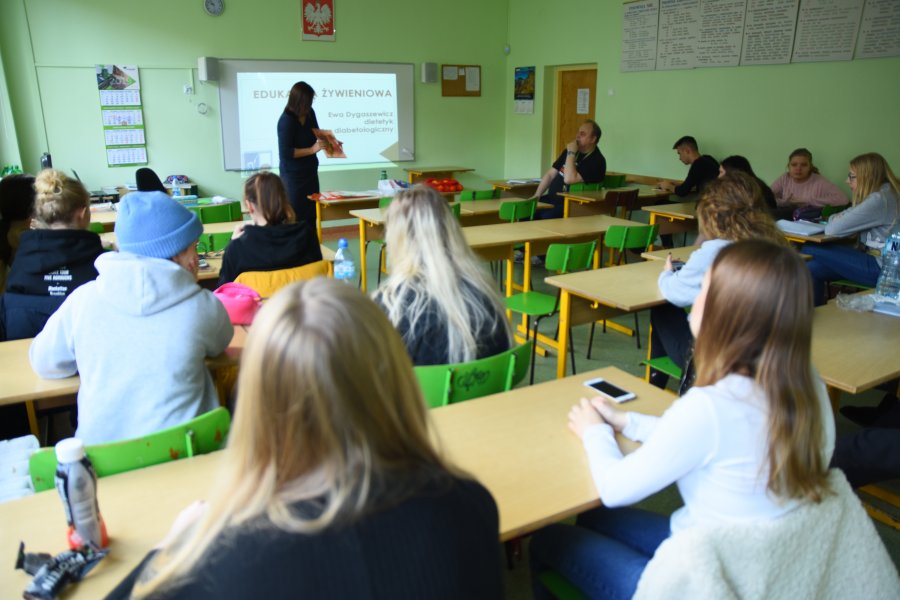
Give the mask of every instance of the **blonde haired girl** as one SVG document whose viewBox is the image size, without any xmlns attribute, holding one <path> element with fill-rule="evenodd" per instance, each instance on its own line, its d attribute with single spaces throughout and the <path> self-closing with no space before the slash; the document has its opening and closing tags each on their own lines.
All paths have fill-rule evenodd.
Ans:
<svg viewBox="0 0 900 600">
<path fill-rule="evenodd" d="M 195 506 L 162 543 L 162 549 L 143 571 L 133 592 L 139 597 L 392 598 L 501 598 L 497 513 L 492 497 L 482 486 L 447 466 L 430 442 L 426 409 L 403 344 L 381 311 L 358 291 L 329 279 L 321 278 L 289 286 L 273 297 L 258 314 L 243 351 L 234 424 L 221 462 L 222 470 L 205 508 Z M 119 589 L 131 586 L 137 571 Z"/>
<path fill-rule="evenodd" d="M 569 413 L 569 426 L 583 441 L 599 496 L 606 508 L 630 505 L 675 482 L 685 503 L 670 518 L 636 509 L 599 509 L 580 515 L 576 527 L 556 525 L 535 534 L 530 547 L 535 569 L 557 569 L 590 597 L 630 598 L 655 549 L 671 535 L 696 528 L 721 525 L 772 522 L 806 503 L 818 503 L 828 492 L 827 469 L 834 442 L 834 425 L 824 385 L 812 371 L 810 352 L 813 310 L 811 283 L 801 257 L 791 249 L 764 240 L 740 241 L 720 251 L 695 302 L 690 326 L 696 337 L 697 385 L 659 417 L 624 412 L 602 399 L 584 400 Z M 623 457 L 615 441 L 615 432 L 644 443 L 636 452 Z"/>
<path fill-rule="evenodd" d="M 374 299 L 384 310 L 403 338 L 414 364 L 423 365 L 465 362 L 499 353 L 509 349 L 512 342 L 509 326 L 499 294 L 464 238 L 456 218 L 450 210 L 445 199 L 434 190 L 425 186 L 416 186 L 398 193 L 389 207 L 385 225 L 390 275 L 374 295 Z"/>
<path fill-rule="evenodd" d="M 33 229 L 22 233 L 15 260 L 8 276 L 6 291 L 0 302 L 0 339 L 16 339 L 34 337 L 42 330 L 47 320 L 74 289 L 98 276 L 93 262 L 103 251 L 99 236 L 86 230 L 90 222 L 89 194 L 81 183 L 54 169 L 47 169 L 38 174 L 34 182 L 35 195 Z"/>
<path fill-rule="evenodd" d="M 825 230 L 825 235 L 844 236 L 859 234 L 858 249 L 838 244 L 806 244 L 801 248 L 803 252 L 813 257 L 808 266 L 813 278 L 816 305 L 824 304 L 826 300 L 826 282 L 835 280 L 848 279 L 874 288 L 881 272 L 881 253 L 886 240 L 900 213 L 900 183 L 883 157 L 876 153 L 867 153 L 856 157 L 850 162 L 847 182 L 853 192 L 853 206 L 830 217 Z"/>
</svg>

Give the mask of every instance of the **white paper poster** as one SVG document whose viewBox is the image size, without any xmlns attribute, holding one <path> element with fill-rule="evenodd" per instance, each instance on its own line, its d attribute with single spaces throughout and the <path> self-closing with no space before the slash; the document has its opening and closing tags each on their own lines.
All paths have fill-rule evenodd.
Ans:
<svg viewBox="0 0 900 600">
<path fill-rule="evenodd" d="M 790 62 L 799 0 L 747 0 L 741 59 L 741 65 L 785 64 Z"/>
<path fill-rule="evenodd" d="M 696 67 L 696 53 L 700 27 L 700 0 L 661 0 L 659 14 L 659 25 L 657 45 L 657 57 L 656 66 L 657 70 L 681 69 L 690 69 Z"/>
<path fill-rule="evenodd" d="M 576 114 L 589 114 L 590 96 L 590 92 L 589 88 L 580 88 L 577 90 L 576 109 Z"/>
<path fill-rule="evenodd" d="M 620 70 L 624 72 L 630 72 L 654 70 L 656 66 L 658 26 L 659 18 L 659 0 L 634 0 L 625 4 L 624 8 Z"/>
<path fill-rule="evenodd" d="M 702 0 L 701 7 L 701 17 L 699 37 L 696 55 L 697 67 L 737 66 L 740 60 L 746 5 L 746 0 Z"/>
<path fill-rule="evenodd" d="M 809 62 L 847 60 L 852 58 L 863 7 L 863 0 L 803 0 L 800 5 L 797 21 L 797 29 L 794 44 L 792 62 Z"/>
<path fill-rule="evenodd" d="M 867 0 L 865 6 L 860 29 L 856 51 L 855 58 L 875 58 L 900 56 L 900 3 L 896 0 Z"/>
</svg>

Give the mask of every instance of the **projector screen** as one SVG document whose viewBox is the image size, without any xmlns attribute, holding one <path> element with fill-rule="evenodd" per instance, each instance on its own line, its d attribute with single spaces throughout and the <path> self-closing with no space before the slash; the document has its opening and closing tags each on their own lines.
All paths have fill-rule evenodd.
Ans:
<svg viewBox="0 0 900 600">
<path fill-rule="evenodd" d="M 226 170 L 254 170 L 279 167 L 277 122 L 286 105 L 290 89 L 297 81 L 307 81 L 317 93 L 313 105 L 320 128 L 333 131 L 336 138 L 341 141 L 347 158 L 327 158 L 323 151 L 318 154 L 321 166 L 371 164 L 414 160 L 414 69 L 412 64 L 394 63 L 390 64 L 289 61 L 219 60 L 219 90 L 221 111 L 224 164 Z"/>
</svg>

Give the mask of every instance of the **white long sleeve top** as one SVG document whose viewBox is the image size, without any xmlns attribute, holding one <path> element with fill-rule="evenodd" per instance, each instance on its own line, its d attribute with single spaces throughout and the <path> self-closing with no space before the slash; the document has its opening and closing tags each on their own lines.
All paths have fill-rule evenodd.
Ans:
<svg viewBox="0 0 900 600">
<path fill-rule="evenodd" d="M 641 448 L 624 457 L 615 441 L 613 429 L 605 423 L 588 427 L 583 437 L 593 478 L 603 504 L 610 507 L 633 504 L 676 482 L 685 504 L 671 516 L 671 532 L 700 525 L 742 522 L 759 519 L 774 519 L 790 511 L 797 505 L 797 501 L 780 501 L 767 490 L 767 403 L 762 390 L 752 378 L 733 373 L 713 385 L 692 389 L 659 417 L 630 412 L 623 435 L 642 444 Z M 824 384 L 816 376 L 816 385 L 825 427 L 825 446 L 822 450 L 826 465 L 834 447 L 834 422 Z"/>
</svg>

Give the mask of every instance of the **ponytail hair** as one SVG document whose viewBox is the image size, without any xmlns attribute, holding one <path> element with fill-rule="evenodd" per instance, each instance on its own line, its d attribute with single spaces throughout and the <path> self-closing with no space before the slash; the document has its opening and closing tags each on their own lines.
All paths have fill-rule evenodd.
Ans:
<svg viewBox="0 0 900 600">
<path fill-rule="evenodd" d="M 74 224 L 77 212 L 89 206 L 90 200 L 89 194 L 81 182 L 70 178 L 61 171 L 54 169 L 45 169 L 39 173 L 34 182 L 35 194 L 35 206 L 34 217 L 38 228 L 48 228 L 57 224 Z"/>
</svg>

